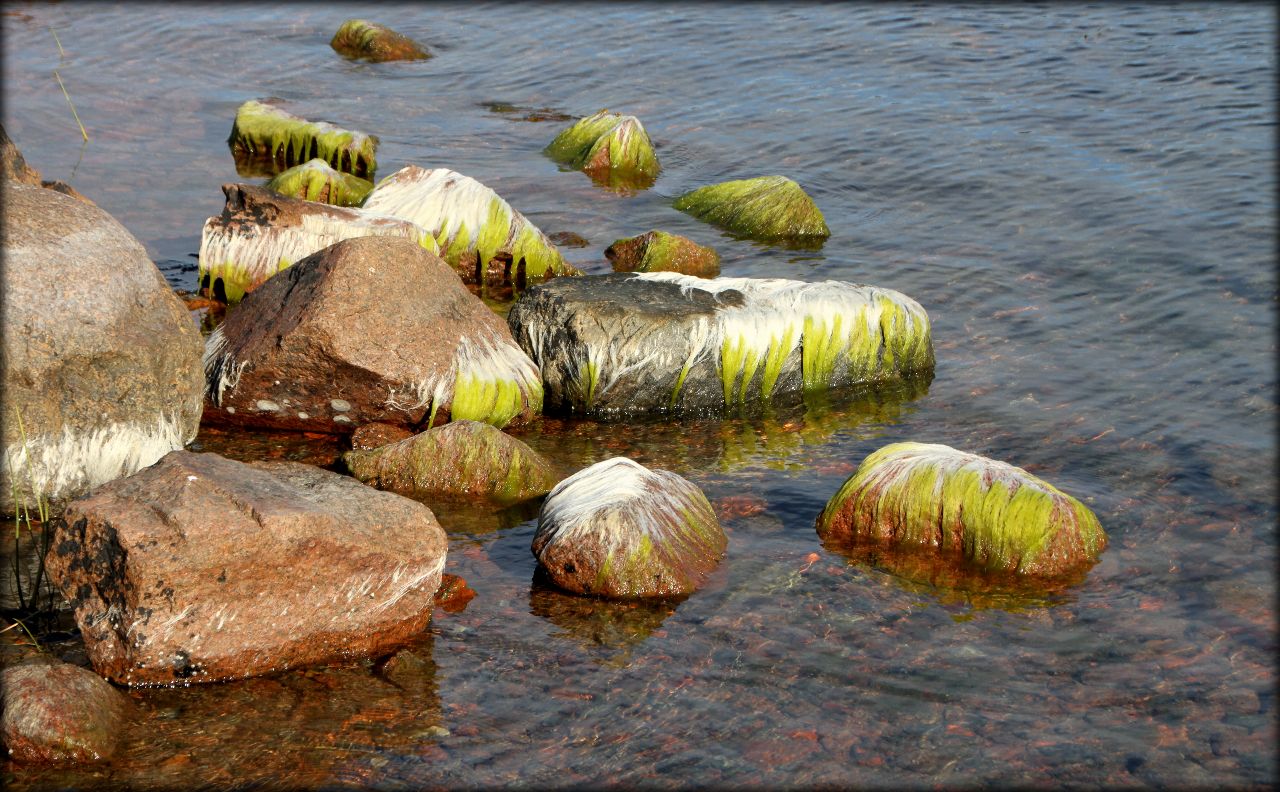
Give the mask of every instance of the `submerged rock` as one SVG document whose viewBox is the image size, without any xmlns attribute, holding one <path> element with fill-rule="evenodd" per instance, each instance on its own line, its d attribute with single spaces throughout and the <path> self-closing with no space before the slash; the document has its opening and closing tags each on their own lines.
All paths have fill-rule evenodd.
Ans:
<svg viewBox="0 0 1280 792">
<path fill-rule="evenodd" d="M 225 423 L 346 434 L 365 423 L 382 422 L 418 430 L 446 420 L 471 419 L 502 426 L 514 420 L 528 420 L 541 410 L 542 387 L 537 368 L 513 341 L 501 319 L 470 292 L 440 258 L 407 239 L 376 236 L 344 240 L 304 259 L 252 291 L 208 338 L 205 352 L 206 416 Z"/>
<path fill-rule="evenodd" d="M 412 500 L 369 488 L 345 476 L 295 462 L 240 463 L 217 455 L 175 451 L 148 469 L 107 485 L 69 505 L 63 519 L 56 521 L 47 570 L 74 608 L 90 661 L 99 674 L 126 685 L 166 685 L 240 678 L 308 664 L 351 659 L 387 652 L 420 633 L 428 624 L 445 559 L 447 538 L 428 508 Z"/>
<path fill-rule="evenodd" d="M 524 285 L 525 281 L 580 273 L 568 264 L 546 236 L 495 192 L 474 179 L 447 169 L 425 169 L 415 166 L 408 166 L 380 181 L 366 199 L 364 208 L 414 222 L 433 234 L 445 260 L 468 282 Z"/>
<path fill-rule="evenodd" d="M 94 762 L 111 758 L 117 748 L 121 731 L 132 706 L 124 695 L 95 673 L 71 664 L 40 658 L 7 668 L 0 675 L 0 699 L 4 703 L 0 717 L 0 733 L 9 758 L 22 763 Z"/>
<path fill-rule="evenodd" d="M 592 116 L 581 119 L 558 135 L 543 151 L 552 159 L 582 171 L 608 186 L 641 189 L 651 186 L 658 176 L 660 166 L 651 142 L 640 121 L 636 117 L 602 110 Z"/>
<path fill-rule="evenodd" d="M 379 62 L 399 60 L 426 60 L 431 56 L 426 49 L 411 39 L 389 28 L 361 19 L 350 19 L 342 24 L 330 42 L 331 47 L 344 57 Z"/>
<path fill-rule="evenodd" d="M 941 445 L 906 442 L 888 445 L 869 455 L 826 505 L 816 524 L 819 535 L 834 542 L 914 547 L 923 552 L 953 555 L 980 569 L 1040 577 L 1059 577 L 1093 564 L 1107 544 L 1106 536 L 1093 513 L 1084 504 L 1018 467 Z"/>
<path fill-rule="evenodd" d="M 227 303 L 234 303 L 272 276 L 296 262 L 341 240 L 369 236 L 393 236 L 412 240 L 424 249 L 436 253 L 438 248 L 432 235 L 412 222 L 366 210 L 336 207 L 312 201 L 287 197 L 266 189 L 243 184 L 227 184 L 222 187 L 226 200 L 222 215 L 205 220 L 199 254 L 198 271 L 202 292 Z"/>
<path fill-rule="evenodd" d="M 512 307 L 507 319 L 517 341 L 541 368 L 547 410 L 598 414 L 685 410 L 712 410 L 763 405 L 788 395 L 901 378 L 933 370 L 933 354 L 929 318 L 919 304 L 896 291 L 833 281 L 815 283 L 778 279 L 720 278 L 709 280 L 673 273 L 603 275 L 553 281 L 530 290 Z"/>
<path fill-rule="evenodd" d="M 266 188 L 285 196 L 339 206 L 350 207 L 358 206 L 373 188 L 372 182 L 335 170 L 323 159 L 315 158 L 278 174 L 267 183 Z"/>
<path fill-rule="evenodd" d="M 679 196 L 674 203 L 674 208 L 739 235 L 758 240 L 779 240 L 829 237 L 830 232 L 820 210 L 798 184 L 785 177 L 776 175 L 720 183 L 700 188 Z"/>
<path fill-rule="evenodd" d="M 505 504 L 515 503 L 547 493 L 560 479 L 550 462 L 522 442 L 487 424 L 474 421 L 457 421 L 426 431 L 404 440 L 371 450 L 353 450 L 343 456 L 354 478 L 375 487 L 417 497 L 482 498 Z"/>
<path fill-rule="evenodd" d="M 379 142 L 377 136 L 341 128 L 326 122 L 312 122 L 276 107 L 251 99 L 239 107 L 228 142 L 237 161 L 246 160 L 272 163 L 277 171 L 320 157 L 337 170 L 371 180 L 376 172 L 376 149 Z"/>
<path fill-rule="evenodd" d="M 605 255 L 617 272 L 648 272 L 667 271 L 707 278 L 714 278 L 720 273 L 719 256 L 714 249 L 702 246 L 685 237 L 656 230 L 637 236 L 618 240 L 605 250 Z"/>
<path fill-rule="evenodd" d="M 125 228 L 98 207 L 50 190 L 11 181 L 5 184 L 0 306 L 3 367 L 2 456 L 0 460 L 0 512 L 14 514 L 16 494 L 33 511 L 37 500 L 62 501 L 146 466 L 195 438 L 201 415 L 201 337 L 186 310 L 140 244 Z"/>
<path fill-rule="evenodd" d="M 672 472 L 648 469 L 627 458 L 615 457 L 580 471 L 556 485 L 544 502 L 531 550 L 556 585 L 577 593 L 613 597 L 654 597 L 687 595 L 701 586 L 723 555 L 728 541 L 709 502 L 698 487 Z"/>
</svg>

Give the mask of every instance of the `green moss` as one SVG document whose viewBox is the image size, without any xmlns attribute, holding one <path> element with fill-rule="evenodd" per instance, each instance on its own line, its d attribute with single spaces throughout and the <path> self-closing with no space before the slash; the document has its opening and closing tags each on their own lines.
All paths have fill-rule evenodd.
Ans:
<svg viewBox="0 0 1280 792">
<path fill-rule="evenodd" d="M 696 189 L 677 198 L 673 207 L 737 234 L 761 240 L 809 237 L 826 238 L 830 233 L 820 210 L 798 184 L 783 176 L 767 176 L 751 179 L 725 182 Z"/>
<path fill-rule="evenodd" d="M 678 399 L 680 392 L 692 365 L 688 360 L 682 368 L 672 392 L 668 407 L 673 409 Z"/>
<path fill-rule="evenodd" d="M 526 410 L 526 402 L 524 394 L 515 380 L 501 380 L 483 379 L 460 374 L 455 380 L 452 404 L 450 410 L 452 420 L 472 420 L 484 422 L 501 428 Z M 539 410 L 541 406 L 541 391 L 538 385 L 536 398 L 531 392 L 530 401 L 537 399 Z M 432 420 L 435 410 L 433 405 Z"/>
<path fill-rule="evenodd" d="M 604 186 L 621 189 L 643 189 L 652 185 L 661 169 L 650 139 L 638 118 L 602 110 L 594 115 L 580 120 L 560 133 L 544 150 L 549 157 L 568 166 L 585 171 Z"/>
<path fill-rule="evenodd" d="M 598 387 L 599 369 L 598 365 L 593 361 L 587 360 L 580 370 L 579 377 L 579 390 L 585 395 L 585 405 L 588 410 L 593 407 L 597 388 Z"/>
<path fill-rule="evenodd" d="M 460 224 L 457 230 L 449 241 L 443 257 L 452 266 L 457 267 L 463 255 L 472 250 L 469 231 L 464 223 Z"/>
<path fill-rule="evenodd" d="M 837 360 L 841 356 L 846 355 L 849 344 L 849 334 L 842 331 L 845 319 L 843 315 L 837 313 L 830 325 L 824 320 L 819 320 L 807 315 L 805 318 L 802 339 L 802 378 L 804 390 L 809 391 L 829 388 L 833 382 Z"/>
<path fill-rule="evenodd" d="M 268 159 L 288 167 L 319 157 L 337 170 L 358 176 L 372 178 L 376 170 L 375 152 L 379 141 L 375 136 L 339 128 L 325 122 L 311 122 L 275 107 L 251 99 L 240 106 L 228 141 L 237 157 Z"/>
<path fill-rule="evenodd" d="M 537 279 L 553 276 L 581 274 L 579 270 L 565 262 L 558 250 L 552 245 L 532 225 L 526 224 L 517 237 L 512 247 L 512 260 L 514 266 L 523 260 L 526 278 Z"/>
<path fill-rule="evenodd" d="M 278 174 L 267 183 L 268 188 L 283 195 L 348 207 L 358 206 L 373 187 L 372 183 L 364 179 L 334 170 L 323 159 L 317 158 L 288 169 Z"/>
<path fill-rule="evenodd" d="M 763 399 L 768 400 L 772 395 L 778 378 L 791 349 L 794 338 L 794 328 L 789 326 L 781 339 L 773 338 L 766 356 L 764 373 L 762 377 L 761 394 Z"/>
<path fill-rule="evenodd" d="M 360 19 L 352 19 L 343 23 L 335 34 L 330 43 L 333 49 L 346 57 L 371 60 L 377 62 L 392 60 L 421 60 L 429 58 L 430 54 L 421 45 L 389 28 Z"/>
<path fill-rule="evenodd" d="M 617 125 L 619 116 L 606 110 L 601 110 L 594 115 L 581 119 L 563 131 L 544 149 L 544 153 L 552 159 L 579 169 L 586 163 L 588 154 L 599 139 Z"/>
</svg>

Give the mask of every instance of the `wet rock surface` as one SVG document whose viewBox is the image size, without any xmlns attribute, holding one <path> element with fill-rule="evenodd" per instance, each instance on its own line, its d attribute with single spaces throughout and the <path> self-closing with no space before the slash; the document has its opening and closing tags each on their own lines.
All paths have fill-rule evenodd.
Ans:
<svg viewBox="0 0 1280 792">
<path fill-rule="evenodd" d="M 38 657 L 0 671 L 0 698 L 3 702 L 3 712 L 0 716 L 0 732 L 8 757 L 17 762 L 56 764 L 107 760 L 115 753 L 124 724 L 133 709 L 130 701 L 101 677 L 89 670 L 43 657 Z"/>
<path fill-rule="evenodd" d="M 238 108 L 228 142 L 241 175 L 255 175 L 265 168 L 269 175 L 318 157 L 326 161 L 335 169 L 359 177 L 372 180 L 376 171 L 376 151 L 379 141 L 376 136 L 353 130 L 345 129 L 324 121 L 311 121 L 264 102 L 249 100 Z"/>
<path fill-rule="evenodd" d="M 651 141 L 640 120 L 634 116 L 611 112 L 606 109 L 581 119 L 558 135 L 543 151 L 552 159 L 587 173 L 595 181 L 604 186 L 626 189 L 644 189 L 652 186 L 661 169 Z"/>
<path fill-rule="evenodd" d="M 372 182 L 355 176 L 334 170 L 325 160 L 316 158 L 279 173 L 266 184 L 267 188 L 285 196 L 334 205 L 350 207 L 358 206 L 373 188 Z"/>
<path fill-rule="evenodd" d="M 9 181 L 5 186 L 2 307 L 3 329 L 3 463 L 0 467 L 0 512 L 13 513 L 15 485 L 30 507 L 37 496 L 57 501 L 80 495 L 91 488 L 144 467 L 195 437 L 201 414 L 200 333 L 139 242 L 125 228 L 98 207 L 40 187 Z"/>
<path fill-rule="evenodd" d="M 605 250 L 605 255 L 616 272 L 647 272 L 668 271 L 708 278 L 716 277 L 720 271 L 720 257 L 714 249 L 699 245 L 686 237 L 655 230 L 638 236 L 618 240 Z"/>
<path fill-rule="evenodd" d="M 544 502 L 531 550 L 555 585 L 576 593 L 610 597 L 665 597 L 686 595 L 699 588 L 723 556 L 728 541 L 709 502 L 697 486 L 671 472 L 648 469 L 628 459 L 619 456 L 584 469 L 558 484 Z"/>
<path fill-rule="evenodd" d="M 413 432 L 401 426 L 375 422 L 363 425 L 356 429 L 352 434 L 350 440 L 353 450 L 370 450 L 401 441 L 415 435 Z"/>
<path fill-rule="evenodd" d="M 446 554 L 446 537 L 428 508 L 410 499 L 368 488 L 350 478 L 299 463 L 261 462 L 248 465 L 214 455 L 175 451 L 151 467 L 70 504 L 63 519 L 55 524 L 54 543 L 47 560 L 50 575 L 73 605 L 92 666 L 106 678 L 126 685 L 173 685 L 244 677 L 310 664 L 361 657 L 387 651 L 420 633 L 429 621 Z"/>
<path fill-rule="evenodd" d="M 674 203 L 675 208 L 740 236 L 762 240 L 808 239 L 818 241 L 830 236 L 830 231 L 819 208 L 797 183 L 788 178 L 775 175 L 725 182 L 706 186 L 679 196 Z"/>
<path fill-rule="evenodd" d="M 411 39 L 387 27 L 361 19 L 351 19 L 342 24 L 329 44 L 337 52 L 347 58 L 381 62 L 404 60 L 424 60 L 431 57 L 427 49 Z"/>
<path fill-rule="evenodd" d="M 547 493 L 561 478 L 549 461 L 522 442 L 487 424 L 474 421 L 455 421 L 392 444 L 370 450 L 354 450 L 344 455 L 344 460 L 353 475 L 362 482 L 381 489 L 424 498 L 465 499 L 483 498 L 507 505 Z"/>
<path fill-rule="evenodd" d="M 207 417 L 227 423 L 346 434 L 365 423 L 382 422 L 417 430 L 451 418 L 480 420 L 500 426 L 515 420 L 527 420 L 540 411 L 542 390 L 536 367 L 514 343 L 504 322 L 465 288 L 456 274 L 439 258 L 406 239 L 368 237 L 342 241 L 303 260 L 250 293 L 206 341 Z"/>
</svg>

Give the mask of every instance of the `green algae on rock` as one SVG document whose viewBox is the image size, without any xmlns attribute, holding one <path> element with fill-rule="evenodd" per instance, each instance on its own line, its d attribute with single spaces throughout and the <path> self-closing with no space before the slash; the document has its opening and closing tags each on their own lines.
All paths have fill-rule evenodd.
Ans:
<svg viewBox="0 0 1280 792">
<path fill-rule="evenodd" d="M 330 42 L 330 46 L 337 52 L 347 58 L 381 62 L 400 60 L 424 60 L 431 57 L 427 49 L 408 37 L 384 26 L 361 19 L 350 19 L 342 24 Z"/>
<path fill-rule="evenodd" d="M 468 420 L 458 420 L 372 450 L 353 450 L 343 456 L 349 470 L 359 480 L 374 487 L 416 497 L 481 498 L 503 504 L 515 503 L 547 493 L 560 479 L 549 461 L 519 440 L 486 423 Z"/>
<path fill-rule="evenodd" d="M 888 445 L 869 455 L 827 504 L 817 521 L 817 531 L 826 541 L 917 547 L 923 552 L 955 555 L 979 569 L 1045 578 L 1064 576 L 1093 564 L 1108 542 L 1096 516 L 1084 504 L 1018 467 L 942 445 L 906 442 Z"/>
<path fill-rule="evenodd" d="M 616 240 L 604 253 L 616 272 L 648 272 L 667 271 L 708 278 L 716 277 L 720 272 L 718 252 L 711 248 L 702 246 L 685 237 L 655 230 L 638 236 Z"/>
<path fill-rule="evenodd" d="M 420 226 L 402 219 L 362 209 L 338 207 L 284 196 L 266 189 L 243 184 L 227 184 L 222 187 L 226 200 L 221 216 L 208 218 L 203 229 L 198 261 L 198 275 L 202 291 L 210 297 L 234 304 L 272 276 L 304 258 L 341 240 L 367 236 L 395 236 L 412 240 L 425 250 L 439 253 L 434 237 Z"/>
<path fill-rule="evenodd" d="M 495 192 L 475 179 L 445 168 L 425 169 L 410 165 L 381 180 L 365 200 L 364 209 L 412 221 L 434 235 L 444 258 L 468 283 L 512 283 L 522 285 L 525 281 L 581 273 L 565 261 L 557 249 L 543 233 Z"/>
<path fill-rule="evenodd" d="M 285 196 L 345 207 L 357 207 L 373 188 L 372 182 L 349 174 L 336 171 L 324 159 L 316 158 L 277 174 L 265 185 L 269 189 Z"/>
<path fill-rule="evenodd" d="M 558 483 L 544 502 L 531 548 L 535 556 L 556 585 L 576 593 L 619 598 L 678 596 L 691 593 L 702 585 L 723 555 L 728 541 L 709 502 L 697 486 L 670 471 L 651 470 L 625 457 L 616 457 L 591 466 Z"/>
<path fill-rule="evenodd" d="M 273 106 L 252 99 L 239 106 L 228 142 L 237 161 L 245 160 L 268 161 L 279 171 L 319 157 L 337 170 L 371 180 L 376 172 L 376 150 L 379 141 L 375 135 L 343 129 L 326 122 L 312 122 Z"/>
<path fill-rule="evenodd" d="M 660 167 L 651 142 L 642 124 L 636 117 L 602 110 L 592 116 L 581 119 L 558 135 L 543 151 L 556 161 L 584 171 L 595 180 L 611 187 L 641 189 L 651 186 L 658 176 Z"/>
<path fill-rule="evenodd" d="M 813 201 L 796 182 L 782 176 L 774 175 L 709 185 L 681 195 L 674 201 L 674 208 L 739 235 L 758 240 L 779 240 L 812 238 L 823 239 L 829 236 L 830 232 L 821 212 Z"/>
</svg>

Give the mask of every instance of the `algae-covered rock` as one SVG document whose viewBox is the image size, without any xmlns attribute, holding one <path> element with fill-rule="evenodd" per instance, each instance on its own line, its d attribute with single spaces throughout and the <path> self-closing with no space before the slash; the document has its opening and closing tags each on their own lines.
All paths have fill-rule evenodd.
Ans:
<svg viewBox="0 0 1280 792">
<path fill-rule="evenodd" d="M 337 170 L 372 180 L 376 170 L 376 149 L 379 141 L 375 135 L 340 128 L 327 122 L 312 122 L 256 100 L 250 100 L 239 106 L 228 143 L 236 159 L 270 162 L 278 171 L 317 158 L 323 159 Z"/>
<path fill-rule="evenodd" d="M 709 502 L 698 487 L 676 474 L 662 470 L 650 470 L 629 459 L 620 456 L 588 467 L 561 482 L 551 491 L 543 505 L 532 546 L 533 553 L 556 585 L 576 593 L 613 597 L 647 597 L 687 595 L 701 586 L 723 555 L 728 541 Z"/>
<path fill-rule="evenodd" d="M 668 271 L 712 279 L 719 274 L 719 255 L 714 249 L 702 246 L 685 237 L 656 230 L 637 236 L 618 240 L 605 250 L 605 255 L 617 272 L 647 272 Z"/>
<path fill-rule="evenodd" d="M 410 239 L 429 252 L 439 252 L 434 237 L 415 223 L 363 209 L 346 208 L 283 196 L 267 189 L 243 184 L 227 184 L 222 187 L 226 200 L 221 216 L 207 219 L 203 229 L 198 264 L 201 289 L 210 296 L 233 304 L 272 276 L 296 262 L 341 240 L 367 236 L 392 236 Z"/>
<path fill-rule="evenodd" d="M 679 196 L 674 203 L 674 208 L 739 235 L 758 240 L 821 239 L 828 237 L 830 232 L 821 212 L 813 201 L 797 183 L 785 177 L 775 175 L 743 180 L 730 181 L 703 187 Z"/>
<path fill-rule="evenodd" d="M 353 450 L 343 456 L 349 470 L 359 480 L 374 487 L 416 497 L 473 498 L 478 497 L 501 503 L 514 503 L 547 493 L 560 479 L 550 462 L 522 442 L 487 424 L 474 421 L 455 421 L 391 444 L 370 450 Z"/>
<path fill-rule="evenodd" d="M 1081 502 L 1018 467 L 942 445 L 906 442 L 888 445 L 869 455 L 825 507 L 816 524 L 822 538 L 839 543 L 917 547 L 923 552 L 951 554 L 980 569 L 1041 577 L 1059 577 L 1093 564 L 1108 542 L 1096 516 Z"/>
<path fill-rule="evenodd" d="M 555 280 L 528 290 L 511 308 L 507 319 L 517 341 L 541 368 L 547 411 L 605 414 L 759 407 L 788 396 L 863 383 L 894 381 L 931 371 L 934 362 L 929 318 L 920 304 L 896 291 L 833 281 L 814 283 L 780 279 L 718 278 L 709 280 L 675 273 L 616 274 Z"/>
<path fill-rule="evenodd" d="M 557 249 L 543 233 L 495 192 L 476 180 L 448 169 L 425 169 L 415 166 L 408 166 L 379 182 L 366 200 L 363 208 L 414 222 L 433 234 L 444 257 L 467 282 L 512 283 L 523 285 L 525 281 L 580 273 L 565 261 Z"/>
<path fill-rule="evenodd" d="M 581 119 L 558 135 L 543 151 L 554 160 L 585 172 L 597 181 L 613 187 L 641 189 L 651 186 L 658 176 L 660 168 L 652 143 L 637 117 L 602 110 L 592 116 Z"/>
<path fill-rule="evenodd" d="M 334 170 L 324 159 L 316 158 L 279 173 L 267 183 L 266 188 L 286 196 L 344 207 L 357 207 L 374 187 L 371 181 Z"/>
<path fill-rule="evenodd" d="M 350 19 L 342 24 L 330 42 L 331 47 L 344 57 L 379 62 L 399 60 L 423 60 L 430 57 L 429 52 L 415 41 L 387 27 L 360 19 Z"/>
</svg>

